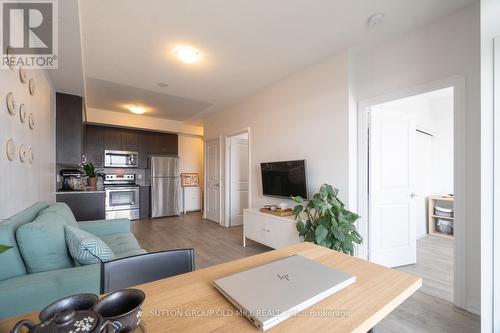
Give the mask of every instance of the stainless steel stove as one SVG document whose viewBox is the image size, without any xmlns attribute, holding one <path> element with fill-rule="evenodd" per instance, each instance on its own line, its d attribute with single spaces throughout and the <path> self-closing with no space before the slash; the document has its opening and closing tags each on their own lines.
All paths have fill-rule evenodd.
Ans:
<svg viewBox="0 0 500 333">
<path fill-rule="evenodd" d="M 106 174 L 104 180 L 104 185 L 106 194 L 105 199 L 105 203 L 106 219 L 125 218 L 132 220 L 139 219 L 139 187 L 136 183 L 135 174 Z"/>
</svg>

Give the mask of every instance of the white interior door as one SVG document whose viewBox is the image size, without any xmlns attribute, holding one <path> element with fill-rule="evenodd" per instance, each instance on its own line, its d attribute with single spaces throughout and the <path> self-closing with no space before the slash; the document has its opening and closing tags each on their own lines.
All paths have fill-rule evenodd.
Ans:
<svg viewBox="0 0 500 333">
<path fill-rule="evenodd" d="M 220 223 L 220 153 L 219 155 L 220 144 L 218 139 L 206 142 L 206 147 L 206 210 L 206 218 L 213 221 Z"/>
<path fill-rule="evenodd" d="M 414 187 L 414 170 L 416 125 L 414 116 L 403 111 L 389 110 L 375 106 L 370 113 L 371 118 L 369 180 L 370 187 L 369 252 L 370 261 L 390 267 L 394 267 L 416 263 L 416 239 Z"/>
<path fill-rule="evenodd" d="M 416 226 L 416 237 L 418 239 L 424 236 L 428 233 L 427 228 L 427 197 L 432 194 L 432 180 L 433 174 L 432 170 L 433 164 L 432 156 L 433 148 L 433 138 L 431 135 L 417 131 L 416 133 L 415 164 L 415 189 L 416 197 L 414 198 L 415 202 Z"/>
<path fill-rule="evenodd" d="M 248 208 L 249 184 L 249 177 L 248 160 L 249 152 L 248 139 L 243 139 L 236 137 L 232 137 L 230 141 L 230 226 L 243 225 L 243 210 Z"/>
</svg>

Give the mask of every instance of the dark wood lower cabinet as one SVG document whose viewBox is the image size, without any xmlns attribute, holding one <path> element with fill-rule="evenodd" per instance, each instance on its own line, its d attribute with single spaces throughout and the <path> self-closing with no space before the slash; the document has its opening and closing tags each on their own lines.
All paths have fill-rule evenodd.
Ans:
<svg viewBox="0 0 500 333">
<path fill-rule="evenodd" d="M 140 207 L 139 211 L 140 219 L 146 219 L 150 217 L 150 186 L 140 186 L 140 190 L 139 194 L 140 198 Z"/>
<path fill-rule="evenodd" d="M 56 194 L 56 201 L 66 203 L 72 211 L 77 221 L 83 221 L 100 220 L 105 219 L 105 192 L 97 192 L 75 193 L 67 192 L 69 193 Z"/>
</svg>

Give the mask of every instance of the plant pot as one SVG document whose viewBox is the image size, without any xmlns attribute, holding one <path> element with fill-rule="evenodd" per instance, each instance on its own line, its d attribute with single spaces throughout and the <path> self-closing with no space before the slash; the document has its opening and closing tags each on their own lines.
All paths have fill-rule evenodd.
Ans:
<svg viewBox="0 0 500 333">
<path fill-rule="evenodd" d="M 91 187 L 96 187 L 97 185 L 97 177 L 88 177 L 87 182 L 88 186 Z"/>
</svg>

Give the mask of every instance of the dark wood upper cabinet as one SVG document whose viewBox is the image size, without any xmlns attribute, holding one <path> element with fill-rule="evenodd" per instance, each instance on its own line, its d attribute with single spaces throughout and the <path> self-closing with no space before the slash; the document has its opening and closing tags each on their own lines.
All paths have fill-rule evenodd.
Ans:
<svg viewBox="0 0 500 333">
<path fill-rule="evenodd" d="M 138 151 L 138 167 L 142 169 L 147 168 L 147 157 L 151 155 L 178 155 L 178 136 L 175 134 L 123 129 L 105 126 L 95 125 L 86 125 L 85 152 L 88 161 L 99 167 L 103 166 L 104 150 L 113 150 L 134 151 Z"/>
<path fill-rule="evenodd" d="M 75 165 L 79 164 L 81 161 L 83 141 L 83 99 L 79 96 L 60 93 L 56 93 L 56 163 L 60 164 Z"/>
<path fill-rule="evenodd" d="M 138 151 L 138 136 L 139 136 L 138 132 L 130 130 L 123 130 L 121 134 L 121 142 L 122 150 L 127 151 Z"/>
<path fill-rule="evenodd" d="M 107 128 L 104 132 L 104 146 L 105 150 L 122 150 L 122 133 L 120 129 L 112 128 Z"/>
<path fill-rule="evenodd" d="M 88 162 L 92 164 L 97 167 L 104 167 L 104 129 L 102 126 L 88 125 L 87 124 L 85 132 L 85 140 L 84 151 Z"/>
</svg>

